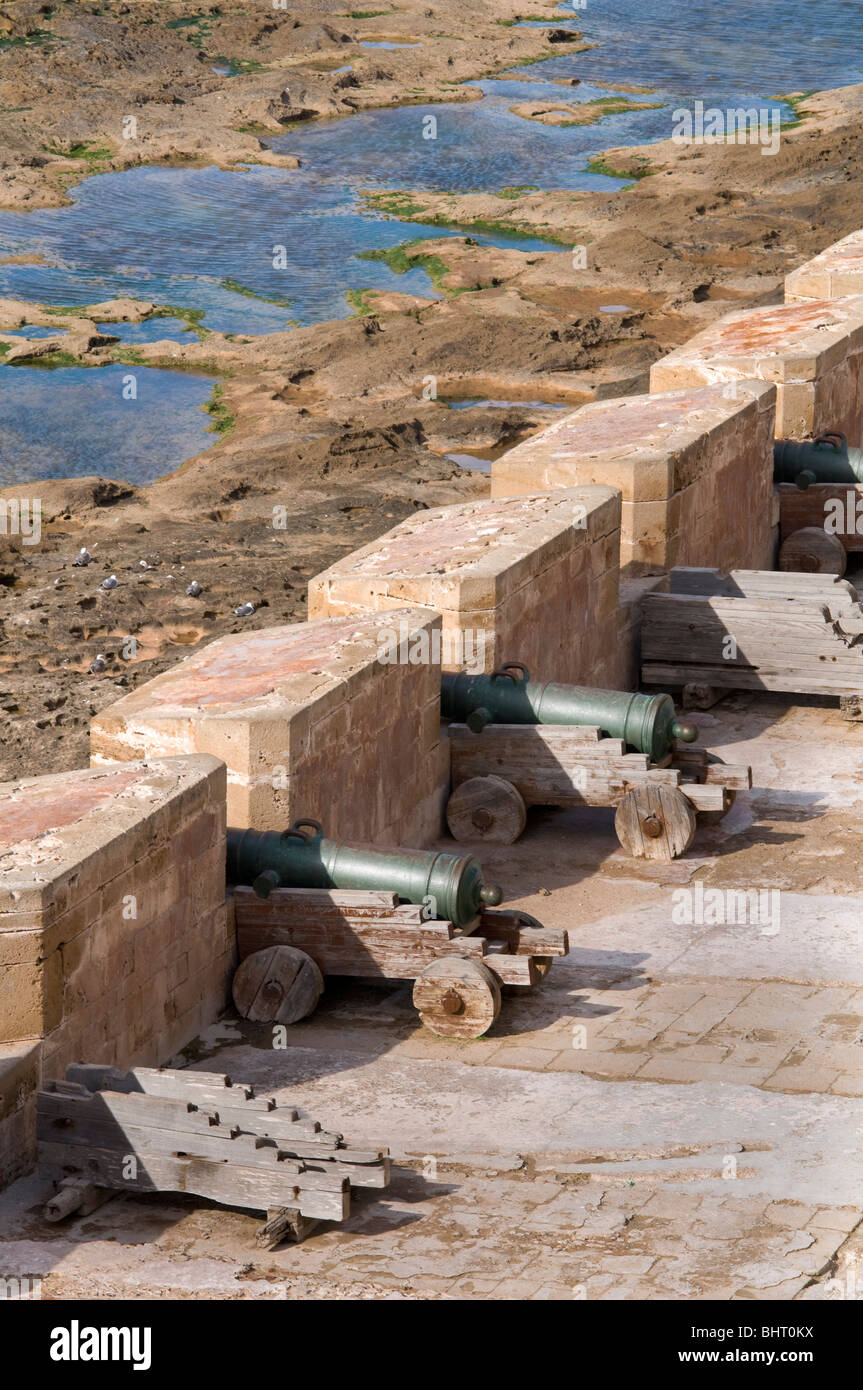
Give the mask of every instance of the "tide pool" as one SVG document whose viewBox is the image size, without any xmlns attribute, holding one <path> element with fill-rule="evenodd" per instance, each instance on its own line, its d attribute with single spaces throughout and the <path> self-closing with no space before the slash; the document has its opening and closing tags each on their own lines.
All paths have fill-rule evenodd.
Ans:
<svg viewBox="0 0 863 1390">
<path fill-rule="evenodd" d="M 212 394 L 214 379 L 196 375 L 129 366 L 46 368 L 0 365 L 0 486 L 49 478 L 95 475 L 146 485 L 215 442 L 216 435 L 207 430 L 212 421 L 203 408 Z M 128 399 L 130 377 L 135 381 L 137 399 Z"/>
</svg>

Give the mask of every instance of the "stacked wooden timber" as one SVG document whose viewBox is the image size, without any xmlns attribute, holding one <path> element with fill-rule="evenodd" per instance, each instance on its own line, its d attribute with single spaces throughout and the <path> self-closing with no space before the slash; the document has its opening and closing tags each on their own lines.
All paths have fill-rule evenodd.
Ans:
<svg viewBox="0 0 863 1390">
<path fill-rule="evenodd" d="M 266 1211 L 269 1219 L 259 1235 L 266 1245 L 288 1233 L 300 1238 L 316 1220 L 342 1221 L 349 1216 L 351 1187 L 385 1188 L 390 1178 L 388 1149 L 357 1149 L 346 1145 L 341 1134 L 323 1132 L 319 1123 L 226 1076 L 178 1070 L 138 1068 L 124 1072 L 102 1065 L 73 1064 L 67 1068 L 66 1079 L 49 1082 L 37 1096 L 37 1129 L 40 1172 L 61 1186 L 45 1214 L 54 1221 L 74 1210 L 87 1209 L 107 1190 L 189 1192 L 232 1207 Z"/>
<path fill-rule="evenodd" d="M 726 576 L 716 570 L 681 568 L 670 571 L 669 593 L 652 593 L 643 600 L 642 653 L 643 682 L 664 687 L 696 684 L 717 688 L 758 689 L 856 697 L 863 691 L 863 610 L 856 590 L 847 582 L 827 575 L 765 571 L 733 571 Z"/>
</svg>

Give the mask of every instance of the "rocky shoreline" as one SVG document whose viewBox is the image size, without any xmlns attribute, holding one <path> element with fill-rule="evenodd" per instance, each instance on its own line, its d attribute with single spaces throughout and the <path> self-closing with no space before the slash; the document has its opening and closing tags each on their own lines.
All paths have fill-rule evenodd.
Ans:
<svg viewBox="0 0 863 1390">
<path fill-rule="evenodd" d="M 727 310 L 777 301 L 786 271 L 859 225 L 863 85 L 806 97 L 804 116 L 769 159 L 752 146 L 684 147 L 668 143 L 606 152 L 605 167 L 642 176 L 618 194 L 526 190 L 440 195 L 417 190 L 371 196 L 417 226 L 417 240 L 389 254 L 392 269 L 424 265 L 440 298 L 367 290 L 353 296 L 353 317 L 249 338 L 200 330 L 195 341 L 121 345 L 110 331 L 111 322 L 140 322 L 160 307 L 134 300 L 89 306 L 66 315 L 18 301 L 0 300 L 0 341 L 6 362 L 66 360 L 93 366 L 112 361 L 207 373 L 221 382 L 211 406 L 214 446 L 145 489 L 118 477 L 63 480 L 2 489 L 4 500 L 40 495 L 42 543 L 0 534 L 0 660 L 0 778 L 31 772 L 35 762 L 61 770 L 87 763 L 87 723 L 94 712 L 215 635 L 304 618 L 307 578 L 417 509 L 485 495 L 488 480 L 445 456 L 499 453 L 548 421 L 548 408 L 644 389 L 650 363 Z M 100 169 L 156 160 L 224 163 L 268 155 L 259 142 L 294 121 L 388 104 L 473 99 L 458 82 L 535 58 L 548 48 L 546 31 L 512 26 L 519 7 L 501 0 L 465 15 L 454 5 L 349 18 L 327 3 L 263 14 L 243 5 L 218 7 L 202 48 L 165 22 L 183 13 L 172 3 L 63 5 L 49 18 L 56 45 L 18 42 L 42 22 L 40 6 L 17 0 L 0 8 L 2 121 L 12 132 L 0 161 L 0 201 L 22 209 L 61 204 L 69 184 Z M 491 226 L 544 238 L 548 250 L 482 247 L 472 235 Z M 137 111 L 145 142 L 133 159 L 116 134 L 123 116 Z M 25 339 L 15 331 L 27 322 L 58 329 L 51 339 Z M 228 55 L 237 75 L 212 74 L 202 56 Z M 423 238 L 428 222 L 462 229 L 450 240 Z M 454 400 L 512 401 L 506 408 L 450 408 Z M 87 81 L 105 63 L 116 64 L 123 82 Z M 422 43 L 422 48 L 360 49 L 367 42 Z M 94 556 L 87 568 L 71 565 L 82 545 Z M 77 156 L 44 155 L 43 145 L 60 145 Z M 202 585 L 200 598 L 185 594 L 192 579 Z M 105 658 L 104 672 L 88 670 L 97 654 Z M 256 606 L 252 616 L 234 615 L 243 602 Z M 113 591 L 99 587 L 110 573 L 119 580 Z"/>
<path fill-rule="evenodd" d="M 389 106 L 478 100 L 481 94 L 463 83 L 579 45 L 579 35 L 563 27 L 547 31 L 517 27 L 518 0 L 496 0 L 464 10 L 455 0 L 437 0 L 433 8 L 344 10 L 336 0 L 296 0 L 264 8 L 247 0 L 204 6 L 196 14 L 175 0 L 104 0 L 86 5 L 67 0 L 52 8 L 33 0 L 11 0 L 0 8 L 0 108 L 4 137 L 0 155 L 0 206 L 22 210 L 64 205 L 68 188 L 92 174 L 147 164 L 215 164 L 229 169 L 248 162 L 297 167 L 295 156 L 275 154 L 264 141 L 312 118 L 349 116 L 359 111 Z M 557 4 L 533 0 L 533 10 L 553 17 Z"/>
</svg>

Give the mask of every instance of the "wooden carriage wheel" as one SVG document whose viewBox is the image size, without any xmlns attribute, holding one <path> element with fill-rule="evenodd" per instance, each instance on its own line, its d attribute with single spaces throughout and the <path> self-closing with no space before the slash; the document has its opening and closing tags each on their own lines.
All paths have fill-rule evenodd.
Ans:
<svg viewBox="0 0 863 1390">
<path fill-rule="evenodd" d="M 482 841 L 487 843 L 512 844 L 518 839 L 525 827 L 526 817 L 525 803 L 515 786 L 505 779 L 494 775 L 469 778 L 460 784 L 449 798 L 446 810 L 447 823 L 454 838 L 460 841 Z"/>
<path fill-rule="evenodd" d="M 323 975 L 314 960 L 303 951 L 286 945 L 275 945 L 252 953 L 242 962 L 233 977 L 232 990 L 234 1004 L 241 1016 L 257 1022 L 295 1023 L 313 1012 L 323 991 Z"/>
<path fill-rule="evenodd" d="M 696 828 L 696 814 L 688 799 L 679 788 L 644 784 L 628 792 L 619 803 L 615 815 L 615 829 L 621 845 L 631 856 L 651 859 L 670 860 L 685 852 L 692 842 Z"/>
<path fill-rule="evenodd" d="M 501 1003 L 500 983 L 488 968 L 477 961 L 456 956 L 438 957 L 425 967 L 415 981 L 413 991 L 413 1002 L 424 1025 L 441 1037 L 478 1038 L 487 1031 L 499 1014 Z"/>
<path fill-rule="evenodd" d="M 847 562 L 845 547 L 837 536 L 828 533 L 821 527 L 805 527 L 791 533 L 782 544 L 779 554 L 779 570 L 788 572 L 792 571 L 835 575 L 840 578 L 845 573 Z"/>
</svg>

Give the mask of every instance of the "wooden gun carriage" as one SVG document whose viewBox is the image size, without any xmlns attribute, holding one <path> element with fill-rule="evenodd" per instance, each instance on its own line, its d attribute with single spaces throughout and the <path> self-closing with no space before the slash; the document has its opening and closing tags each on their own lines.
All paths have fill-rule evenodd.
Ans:
<svg viewBox="0 0 863 1390">
<path fill-rule="evenodd" d="M 497 1019 L 501 1005 L 501 987 L 528 990 L 544 979 L 555 956 L 568 954 L 567 932 L 546 928 L 524 911 L 483 908 L 465 930 L 448 921 L 429 919 L 423 905 L 400 904 L 395 892 L 278 888 L 264 900 L 247 887 L 236 887 L 233 899 L 241 964 L 234 978 L 234 1000 L 240 1014 L 254 1021 L 293 1023 L 313 1012 L 323 989 L 323 977 L 331 975 L 373 979 L 414 980 L 413 1001 L 425 1026 L 443 1037 L 477 1038 Z"/>
<path fill-rule="evenodd" d="M 462 724 L 449 725 L 453 792 L 447 806 L 447 822 L 455 839 L 513 844 L 524 828 L 527 808 L 534 805 L 615 807 L 615 830 L 622 847 L 632 856 L 669 861 L 686 851 L 694 837 L 698 818 L 720 820 L 732 806 L 736 791 L 751 786 L 750 768 L 725 765 L 700 747 L 675 748 L 662 762 L 652 762 L 647 754 L 628 751 L 624 741 L 604 736 L 597 727 L 550 725 L 487 725 L 478 735 Z"/>
</svg>

